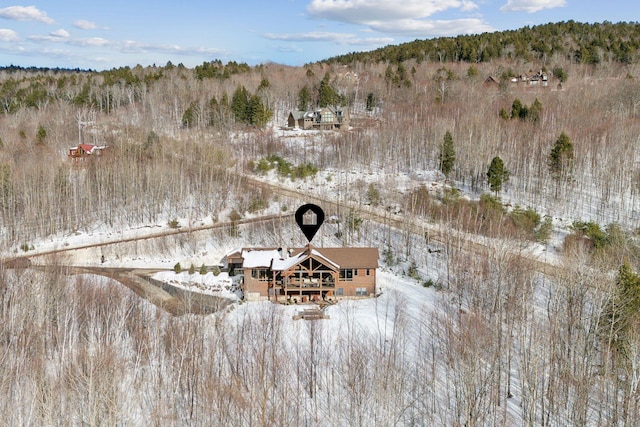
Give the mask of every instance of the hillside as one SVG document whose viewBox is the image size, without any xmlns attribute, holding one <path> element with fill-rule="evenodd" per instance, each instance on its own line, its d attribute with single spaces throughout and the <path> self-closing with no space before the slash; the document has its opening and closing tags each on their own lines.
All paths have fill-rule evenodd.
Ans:
<svg viewBox="0 0 640 427">
<path fill-rule="evenodd" d="M 637 333 L 640 322 L 640 98 L 637 24 L 582 24 L 568 22 L 493 34 L 421 41 L 296 67 L 212 62 L 190 69 L 178 64 L 97 71 L 8 67 L 0 71 L 0 232 L 4 258 L 32 257 L 32 268 L 0 268 L 0 425 L 470 425 L 640 425 L 640 338 Z M 293 320 L 297 306 L 237 302 L 210 316 L 172 316 L 112 280 L 79 272 L 83 266 L 117 269 L 171 269 L 177 263 L 212 273 L 223 254 L 242 246 L 298 247 L 306 243 L 290 214 L 310 199 L 327 207 L 328 218 L 314 243 L 320 246 L 373 246 L 380 249 L 379 298 L 342 302 L 326 310 L 331 319 L 314 322 Z M 350 127 L 338 130 L 302 130 L 287 127 L 289 112 L 335 105 L 349 106 Z M 198 272 L 193 281 L 210 290 Z"/>
<path fill-rule="evenodd" d="M 629 64 L 637 62 L 640 46 L 640 24 L 635 22 L 623 23 L 613 23 L 607 22 L 592 24 L 569 21 L 522 28 L 517 30 L 424 40 L 417 40 L 399 45 L 388 46 L 368 52 L 356 52 L 327 59 L 327 63 L 353 64 L 359 62 L 369 63 L 388 62 L 396 64 L 411 60 L 422 62 L 442 63 L 450 62 L 483 63 L 499 60 L 538 61 L 545 65 L 550 61 L 564 58 L 577 63 L 593 65 L 614 62 Z"/>
</svg>

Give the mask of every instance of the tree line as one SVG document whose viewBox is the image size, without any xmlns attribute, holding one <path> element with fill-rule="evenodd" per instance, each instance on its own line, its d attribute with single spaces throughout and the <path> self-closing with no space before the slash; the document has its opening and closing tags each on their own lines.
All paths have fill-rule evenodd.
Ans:
<svg viewBox="0 0 640 427">
<path fill-rule="evenodd" d="M 581 23 L 571 20 L 564 22 L 552 23 L 499 32 L 419 40 L 398 45 L 391 45 L 368 52 L 356 52 L 328 58 L 326 63 L 353 64 L 360 62 L 387 62 L 399 64 L 409 60 L 420 62 L 456 62 L 479 63 L 502 59 L 531 61 L 536 60 L 545 61 L 555 56 L 565 57 L 573 62 L 593 65 L 612 61 L 627 64 L 637 62 L 640 45 L 640 25 L 635 22 L 623 22 Z"/>
</svg>

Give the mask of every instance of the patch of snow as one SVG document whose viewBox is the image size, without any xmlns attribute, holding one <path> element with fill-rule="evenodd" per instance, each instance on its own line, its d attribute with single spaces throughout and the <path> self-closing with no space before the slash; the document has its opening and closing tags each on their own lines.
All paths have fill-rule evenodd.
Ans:
<svg viewBox="0 0 640 427">
<path fill-rule="evenodd" d="M 166 283 L 174 287 L 198 293 L 229 299 L 233 301 L 239 301 L 238 292 L 239 288 L 238 280 L 231 277 L 226 272 L 222 272 L 215 276 L 211 271 L 204 274 L 197 273 L 191 274 L 187 272 L 177 273 L 173 271 L 163 271 L 152 275 L 153 279 Z"/>
</svg>

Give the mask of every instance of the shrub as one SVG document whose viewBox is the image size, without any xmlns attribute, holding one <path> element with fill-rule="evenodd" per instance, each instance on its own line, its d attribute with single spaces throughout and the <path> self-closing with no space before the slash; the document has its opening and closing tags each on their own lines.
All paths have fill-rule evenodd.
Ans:
<svg viewBox="0 0 640 427">
<path fill-rule="evenodd" d="M 283 177 L 287 177 L 291 174 L 292 168 L 291 164 L 285 160 L 281 158 L 280 157 L 276 164 L 276 168 L 279 175 Z"/>
<path fill-rule="evenodd" d="M 415 261 L 412 261 L 411 265 L 409 266 L 408 273 L 409 277 L 417 281 L 421 281 L 421 277 Z"/>
<path fill-rule="evenodd" d="M 576 221 L 572 224 L 571 229 L 577 234 L 586 237 L 590 241 L 593 248 L 596 249 L 600 249 L 604 247 L 607 243 L 607 235 L 602 229 L 599 224 L 590 221 L 588 222 Z"/>
<path fill-rule="evenodd" d="M 432 279 L 428 279 L 424 281 L 423 281 L 422 285 L 424 286 L 422 287 L 428 288 L 432 287 L 436 284 L 435 283 Z"/>
<path fill-rule="evenodd" d="M 174 219 L 173 219 L 168 222 L 168 226 L 172 229 L 176 229 L 180 227 L 179 224 L 178 220 Z"/>
<path fill-rule="evenodd" d="M 369 202 L 372 206 L 377 206 L 381 203 L 380 202 L 381 199 L 379 190 L 375 187 L 373 183 L 370 183 L 367 191 L 366 196 Z"/>
<path fill-rule="evenodd" d="M 267 208 L 269 204 L 268 201 L 267 201 L 262 198 L 256 198 L 251 201 L 251 202 L 248 208 L 249 213 L 254 213 L 260 210 L 265 209 Z"/>
<path fill-rule="evenodd" d="M 266 174 L 269 170 L 276 169 L 279 176 L 284 177 L 289 177 L 292 179 L 303 179 L 315 175 L 318 171 L 317 167 L 310 163 L 303 164 L 295 166 L 278 155 L 272 154 L 263 159 L 261 159 L 256 167 L 256 172 L 260 174 Z"/>
<path fill-rule="evenodd" d="M 535 236 L 537 241 L 541 243 L 546 243 L 551 235 L 552 230 L 553 226 L 551 217 L 547 215 L 539 225 L 535 231 Z"/>
<path fill-rule="evenodd" d="M 204 263 L 200 266 L 199 273 L 202 275 L 206 275 L 208 271 L 206 265 L 205 267 Z"/>
<path fill-rule="evenodd" d="M 182 272 L 182 268 L 179 262 L 175 264 L 173 269 L 176 274 L 178 274 Z"/>
<path fill-rule="evenodd" d="M 389 244 L 385 250 L 383 250 L 383 257 L 384 261 L 387 266 L 392 266 L 396 264 L 396 260 L 394 254 L 394 252 L 391 246 Z"/>
<path fill-rule="evenodd" d="M 317 167 L 310 163 L 306 163 L 308 164 L 299 165 L 292 169 L 290 173 L 292 179 L 304 179 L 310 176 L 316 175 L 318 171 Z"/>
<path fill-rule="evenodd" d="M 486 193 L 481 195 L 479 203 L 479 206 L 482 211 L 488 214 L 503 214 L 505 211 L 504 207 L 501 202 L 498 198 Z"/>
<path fill-rule="evenodd" d="M 258 163 L 255 167 L 257 173 L 261 175 L 264 175 L 270 171 L 273 167 L 268 160 L 263 158 Z"/>
<path fill-rule="evenodd" d="M 511 213 L 510 217 L 516 229 L 518 230 L 519 234 L 523 234 L 529 238 L 534 239 L 536 235 L 536 231 L 540 225 L 541 217 L 534 209 L 530 208 L 523 209 L 518 206 L 516 206 Z"/>
<path fill-rule="evenodd" d="M 459 202 L 461 198 L 461 191 L 455 187 L 451 187 L 451 188 L 446 189 L 443 196 L 442 201 L 445 204 L 455 204 Z"/>
<path fill-rule="evenodd" d="M 229 220 L 233 222 L 235 222 L 241 219 L 242 217 L 234 208 L 229 215 Z"/>
</svg>

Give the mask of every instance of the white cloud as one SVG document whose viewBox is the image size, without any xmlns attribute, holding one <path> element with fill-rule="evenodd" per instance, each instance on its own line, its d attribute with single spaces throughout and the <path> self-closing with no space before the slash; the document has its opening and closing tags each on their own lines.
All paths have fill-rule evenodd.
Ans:
<svg viewBox="0 0 640 427">
<path fill-rule="evenodd" d="M 106 27 L 102 27 L 98 26 L 98 24 L 94 22 L 86 20 L 77 20 L 73 22 L 74 27 L 84 30 L 106 29 L 108 29 Z"/>
<path fill-rule="evenodd" d="M 204 54 L 207 55 L 217 55 L 226 54 L 227 52 L 221 49 L 196 47 L 198 48 L 190 47 L 185 47 L 177 45 L 147 44 L 129 40 L 128 40 L 118 44 L 120 50 L 125 53 L 146 53 L 151 52 L 173 54 L 188 56 L 192 55 L 197 56 Z"/>
<path fill-rule="evenodd" d="M 388 44 L 393 42 L 393 38 L 360 38 L 353 34 L 345 33 L 323 32 L 309 32 L 305 33 L 283 34 L 268 33 L 263 35 L 266 39 L 297 42 L 331 42 L 343 45 L 375 45 Z"/>
<path fill-rule="evenodd" d="M 62 43 L 73 46 L 84 47 L 102 47 L 113 43 L 103 38 L 70 38 L 68 33 L 64 30 L 58 30 L 47 36 L 32 36 L 28 37 L 29 40 L 35 42 L 47 42 Z"/>
<path fill-rule="evenodd" d="M 15 31 L 8 29 L 0 29 L 0 41 L 5 42 L 16 42 L 20 40 L 19 36 L 18 35 Z"/>
<path fill-rule="evenodd" d="M 508 0 L 506 4 L 500 8 L 500 11 L 505 12 L 522 12 L 533 13 L 541 10 L 562 7 L 566 6 L 566 0 Z"/>
<path fill-rule="evenodd" d="M 118 51 L 128 54 L 160 53 L 171 54 L 186 56 L 199 56 L 203 55 L 212 56 L 226 54 L 227 52 L 221 49 L 194 47 L 185 47 L 177 45 L 165 44 L 148 44 L 129 40 L 121 41 L 114 41 L 99 37 L 83 38 L 74 38 L 66 31 L 62 29 L 50 33 L 48 36 L 29 36 L 28 40 L 35 43 L 55 43 L 82 48 L 97 49 L 104 49 Z M 0 33 L 0 40 L 2 40 L 2 33 Z M 12 36 L 8 32 L 7 37 Z"/>
<path fill-rule="evenodd" d="M 28 21 L 35 21 L 47 24 L 51 24 L 55 22 L 46 13 L 38 9 L 34 6 L 12 6 L 0 9 L 0 18 L 3 18 L 11 20 Z"/>
<path fill-rule="evenodd" d="M 475 34 L 495 31 L 495 29 L 480 19 L 439 20 L 432 21 L 426 20 L 404 19 L 402 20 L 374 22 L 369 24 L 372 29 L 380 32 L 400 35 L 421 37 L 434 36 L 451 36 L 463 34 Z"/>
<path fill-rule="evenodd" d="M 285 46 L 280 45 L 280 46 L 273 47 L 276 51 L 284 53 L 300 53 L 304 52 L 304 49 L 300 47 L 296 46 L 289 45 Z"/>
<path fill-rule="evenodd" d="M 65 38 L 69 38 L 70 36 L 70 35 L 67 31 L 63 29 L 59 29 L 50 33 L 50 35 L 54 37 Z"/>
<path fill-rule="evenodd" d="M 84 38 L 69 40 L 68 43 L 72 45 L 78 46 L 89 47 L 102 47 L 107 46 L 113 43 L 108 40 L 103 38 L 97 37 L 91 38 Z"/>
<path fill-rule="evenodd" d="M 414 19 L 425 18 L 437 13 L 450 9 L 458 9 L 467 12 L 478 7 L 474 2 L 467 0 L 405 0 L 400 2 L 394 0 L 312 0 L 307 9 L 308 13 L 314 16 L 344 22 L 367 25 L 373 21 L 390 21 L 402 19 Z"/>
<path fill-rule="evenodd" d="M 462 12 L 468 12 L 478 9 L 478 5 L 471 0 L 407 0 L 400 2 L 393 0 L 312 0 L 306 10 L 313 16 L 337 21 L 366 26 L 372 30 L 384 33 L 397 35 L 423 37 L 478 33 L 494 31 L 492 27 L 480 19 L 476 18 L 453 20 L 432 20 L 426 19 L 435 14 L 451 9 L 457 9 Z"/>
</svg>

